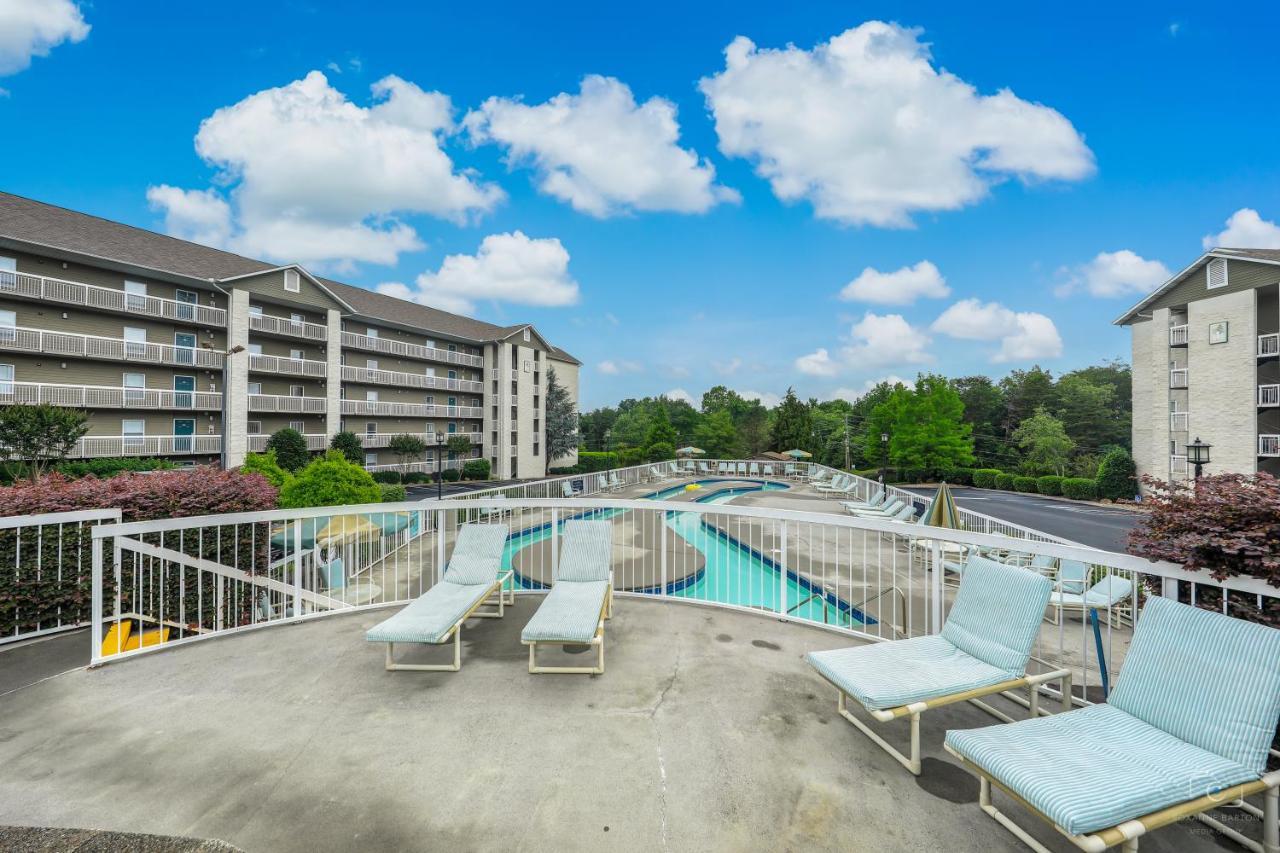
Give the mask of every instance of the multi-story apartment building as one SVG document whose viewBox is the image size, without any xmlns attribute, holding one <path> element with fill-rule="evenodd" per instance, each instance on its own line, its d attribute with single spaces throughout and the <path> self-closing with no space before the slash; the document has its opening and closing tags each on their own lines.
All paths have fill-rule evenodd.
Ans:
<svg viewBox="0 0 1280 853">
<path fill-rule="evenodd" d="M 1167 480 L 1182 480 L 1194 474 L 1187 462 L 1186 445 L 1197 437 L 1213 446 L 1205 473 L 1266 471 L 1280 476 L 1280 250 L 1246 249 L 1216 249 L 1209 251 L 1115 321 L 1131 328 L 1133 361 L 1133 451 L 1139 472 Z"/>
<path fill-rule="evenodd" d="M 74 451 L 80 457 L 151 455 L 202 463 L 240 464 L 247 452 L 262 450 L 273 430 L 293 426 L 319 451 L 343 428 L 362 437 L 368 469 L 399 467 L 387 446 L 393 434 L 419 435 L 432 449 L 414 465 L 420 471 L 462 465 L 441 447 L 450 434 L 470 437 L 473 457 L 489 458 L 495 478 L 541 477 L 550 464 L 572 464 L 576 459 L 546 460 L 543 424 L 549 367 L 577 401 L 579 363 L 527 324 L 501 327 L 313 275 L 299 265 L 273 264 L 0 192 L 0 404 L 48 402 L 89 411 L 89 432 Z"/>
</svg>

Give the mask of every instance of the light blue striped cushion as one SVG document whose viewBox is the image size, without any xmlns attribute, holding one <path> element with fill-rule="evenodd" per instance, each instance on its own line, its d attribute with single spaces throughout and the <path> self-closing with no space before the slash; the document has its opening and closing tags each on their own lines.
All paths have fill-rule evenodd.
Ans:
<svg viewBox="0 0 1280 853">
<path fill-rule="evenodd" d="M 440 643 L 449 630 L 477 601 L 487 595 L 490 584 L 462 585 L 445 581 L 436 585 L 391 617 L 367 631 L 366 640 L 376 642 Z"/>
<path fill-rule="evenodd" d="M 826 678 L 865 707 L 874 710 L 881 710 L 999 683 L 1010 678 L 1007 673 L 961 651 L 941 636 L 929 635 L 903 640 L 809 653 L 805 659 Z"/>
<path fill-rule="evenodd" d="M 1110 703 L 1134 716 L 1181 739 L 1260 773 L 1280 715 L 1280 630 L 1177 603 L 1169 599 L 1152 597 L 1143 609 Z"/>
<path fill-rule="evenodd" d="M 1035 571 L 1004 565 L 977 555 L 967 558 L 961 583 L 941 634 L 957 648 L 1013 677 L 1023 675 L 1052 590 L 1052 582 Z"/>
<path fill-rule="evenodd" d="M 558 564 L 557 581 L 608 581 L 612 555 L 611 535 L 613 525 L 607 520 L 579 520 L 566 521 L 561 537 L 561 550 Z"/>
<path fill-rule="evenodd" d="M 444 575 L 445 580 L 455 584 L 489 584 L 494 581 L 500 568 L 509 528 L 504 524 L 463 524 L 459 529 L 453 550 Z"/>
<path fill-rule="evenodd" d="M 977 765 L 1071 834 L 1094 832 L 1222 788 L 1257 778 L 1256 772 L 1167 734 L 1111 705 L 1101 704 L 1047 717 L 978 729 L 947 731 L 946 744 Z"/>
<path fill-rule="evenodd" d="M 602 581 L 579 582 L 562 580 L 557 582 L 522 631 L 522 640 L 582 643 L 590 641 L 596 632 L 609 583 Z"/>
</svg>

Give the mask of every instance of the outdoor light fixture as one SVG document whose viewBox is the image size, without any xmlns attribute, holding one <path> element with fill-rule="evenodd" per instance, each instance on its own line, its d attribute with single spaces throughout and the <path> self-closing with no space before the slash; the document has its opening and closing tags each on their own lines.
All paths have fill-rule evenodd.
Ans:
<svg viewBox="0 0 1280 853">
<path fill-rule="evenodd" d="M 1212 445 L 1204 442 L 1197 436 L 1195 440 L 1186 446 L 1186 453 L 1188 462 L 1195 466 L 1194 478 L 1198 480 L 1202 474 L 1202 467 L 1210 462 L 1210 449 Z"/>
<path fill-rule="evenodd" d="M 444 432 L 437 431 L 436 436 L 437 456 L 436 460 L 437 464 L 437 499 L 442 500 L 442 484 L 443 458 L 444 449 L 447 442 L 447 438 Z"/>
<path fill-rule="evenodd" d="M 883 487 L 887 479 L 887 447 L 890 435 L 886 432 L 882 432 L 880 436 L 881 444 L 881 463 L 880 482 Z"/>
</svg>

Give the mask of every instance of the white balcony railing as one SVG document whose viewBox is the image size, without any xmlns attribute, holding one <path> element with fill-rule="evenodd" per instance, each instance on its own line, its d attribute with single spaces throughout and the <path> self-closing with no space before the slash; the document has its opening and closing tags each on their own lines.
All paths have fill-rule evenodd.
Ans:
<svg viewBox="0 0 1280 853">
<path fill-rule="evenodd" d="M 1188 369 L 1184 368 L 1170 369 L 1170 388 L 1177 389 L 1183 389 L 1188 387 Z"/>
<path fill-rule="evenodd" d="M 0 405 L 19 404 L 33 405 L 43 403 L 72 408 L 149 409 L 166 409 L 212 411 L 220 410 L 222 403 L 221 393 L 123 387 L 16 382 L 0 382 Z"/>
<path fill-rule="evenodd" d="M 417 472 L 430 473 L 437 471 L 437 463 L 433 461 L 416 461 L 403 463 L 384 463 L 364 465 L 365 470 L 373 473 L 385 471 L 397 471 L 403 473 Z M 455 469 L 461 469 L 466 460 L 456 459 L 452 460 L 443 460 L 440 470 Z"/>
<path fill-rule="evenodd" d="M 325 377 L 327 372 L 327 363 L 319 360 L 299 359 L 261 354 L 251 354 L 249 366 L 251 370 L 284 374 L 317 377 Z"/>
<path fill-rule="evenodd" d="M 1280 333 L 1271 333 L 1267 334 L 1259 335 L 1257 341 L 1257 355 L 1260 357 L 1280 355 Z"/>
<path fill-rule="evenodd" d="M 1188 418 L 1190 413 L 1184 412 L 1172 412 L 1170 415 L 1170 430 L 1173 432 L 1187 432 L 1189 428 Z"/>
<path fill-rule="evenodd" d="M 0 326 L 0 350 L 35 352 L 61 356 L 161 364 L 189 367 L 222 368 L 224 354 L 218 350 L 129 341 L 123 339 L 47 331 L 18 327 Z"/>
<path fill-rule="evenodd" d="M 1173 326 L 1169 328 L 1169 346 L 1186 346 L 1188 342 L 1188 325 L 1184 324 L 1183 325 Z"/>
<path fill-rule="evenodd" d="M 483 418 L 483 409 L 479 407 L 470 407 L 424 404 L 389 401 L 343 400 L 341 413 L 347 415 L 415 417 Z"/>
<path fill-rule="evenodd" d="M 1258 407 L 1271 407 L 1280 406 L 1280 384 L 1268 384 L 1258 386 Z"/>
<path fill-rule="evenodd" d="M 442 361 L 446 363 L 464 365 L 474 367 L 484 367 L 484 361 L 482 356 L 440 349 L 388 338 L 373 337 L 347 332 L 342 332 L 342 347 L 367 350 L 418 359 Z"/>
<path fill-rule="evenodd" d="M 329 436 L 325 434 L 303 434 L 308 450 L 317 451 L 326 449 L 329 444 Z M 270 434 L 249 434 L 248 439 L 248 448 L 250 452 L 260 453 L 265 451 Z"/>
<path fill-rule="evenodd" d="M 326 341 L 328 337 L 328 331 L 327 326 L 304 321 L 297 321 L 287 318 L 258 314 L 250 314 L 249 321 L 249 329 L 266 333 L 300 338 L 317 341 Z"/>
<path fill-rule="evenodd" d="M 1170 454 L 1170 470 L 1171 474 L 1187 474 L 1187 457 L 1183 455 Z"/>
<path fill-rule="evenodd" d="M 80 439 L 72 452 L 68 454 L 69 458 L 82 458 L 127 456 L 215 454 L 221 452 L 221 435 L 210 435 L 169 435 L 87 436 Z"/>
<path fill-rule="evenodd" d="M 138 294 L 128 294 L 124 290 L 80 283 L 26 273 L 3 271 L 0 275 L 0 295 L 16 296 L 42 301 L 76 305 L 143 316 L 148 316 L 205 326 L 226 327 L 226 310 L 177 300 Z"/>
<path fill-rule="evenodd" d="M 255 412 L 302 413 L 326 413 L 327 398 L 317 397 L 306 397 L 279 395 L 258 395 L 250 394 L 249 399 L 249 410 Z"/>
<path fill-rule="evenodd" d="M 383 433 L 366 433 L 358 435 L 364 449 L 376 449 L 388 447 L 392 438 L 396 435 L 403 434 L 408 434 L 420 439 L 432 450 L 438 448 L 437 438 L 444 433 L 429 432 L 419 433 L 406 433 L 387 432 Z M 482 440 L 482 433 L 476 432 L 474 433 L 457 433 L 447 434 L 446 439 L 455 435 L 465 436 L 470 440 L 473 447 L 479 447 Z"/>
<path fill-rule="evenodd" d="M 483 383 L 478 381 L 432 376 L 416 373 L 389 371 L 350 366 L 342 366 L 342 378 L 344 382 L 387 385 L 410 388 L 433 389 L 477 393 L 483 393 Z"/>
<path fill-rule="evenodd" d="M 1280 456 L 1280 435 L 1274 434 L 1263 434 L 1258 437 L 1258 456 L 1273 457 Z"/>
</svg>

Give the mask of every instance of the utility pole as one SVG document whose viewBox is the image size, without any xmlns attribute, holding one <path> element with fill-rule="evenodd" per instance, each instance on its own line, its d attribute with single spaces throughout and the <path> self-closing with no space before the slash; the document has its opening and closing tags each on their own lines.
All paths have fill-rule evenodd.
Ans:
<svg viewBox="0 0 1280 853">
<path fill-rule="evenodd" d="M 850 466 L 849 441 L 849 416 L 847 412 L 844 417 L 844 466 L 845 470 L 849 470 Z"/>
</svg>

